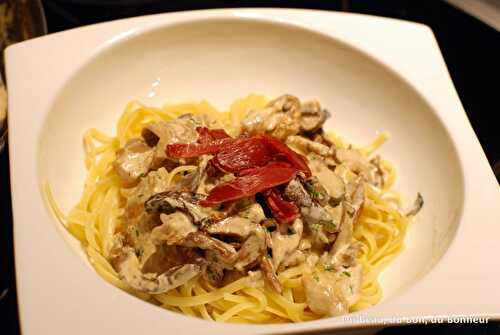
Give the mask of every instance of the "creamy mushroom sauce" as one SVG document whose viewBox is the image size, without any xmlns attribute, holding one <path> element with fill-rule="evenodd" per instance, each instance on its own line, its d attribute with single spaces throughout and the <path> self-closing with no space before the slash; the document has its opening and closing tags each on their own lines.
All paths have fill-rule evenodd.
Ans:
<svg viewBox="0 0 500 335">
<path fill-rule="evenodd" d="M 353 239 L 353 230 L 363 205 L 365 185 L 383 186 L 385 176 L 378 159 L 369 160 L 354 148 L 338 148 L 326 138 L 322 128 L 330 114 L 316 101 L 301 102 L 296 96 L 284 95 L 270 102 L 264 108 L 251 110 L 243 120 L 239 139 L 229 139 L 219 130 L 215 130 L 207 118 L 186 114 L 173 121 L 149 124 L 142 130 L 142 138 L 133 139 L 118 151 L 114 167 L 126 188 L 122 193 L 127 202 L 109 259 L 123 281 L 136 290 L 152 293 L 167 292 L 200 275 L 215 287 L 232 279 L 248 275 L 264 279 L 269 287 L 279 293 L 283 290 L 277 275 L 288 267 L 304 263 L 306 270 L 303 280 L 304 290 L 309 309 L 318 315 L 331 316 L 345 314 L 358 299 L 362 280 L 362 270 L 355 258 L 360 245 Z M 218 151 L 229 142 L 247 144 L 249 149 L 235 156 L 244 167 L 238 170 L 232 166 L 233 162 L 221 162 Z M 170 183 L 166 172 L 185 164 L 198 166 Z M 273 174 L 274 168 L 292 172 L 290 179 L 277 181 L 263 180 Z M 222 185 L 229 185 L 243 194 L 235 198 L 225 190 L 221 200 L 213 200 Z M 185 153 L 172 155 L 175 149 L 194 149 L 206 152 L 188 157 Z M 269 187 L 250 189 L 246 183 L 251 177 Z M 267 153 L 273 162 L 265 166 L 259 159 Z M 413 215 L 422 207 L 417 205 L 409 214 Z M 300 154 L 290 154 L 289 147 Z M 219 148 L 208 147 L 215 142 Z"/>
</svg>

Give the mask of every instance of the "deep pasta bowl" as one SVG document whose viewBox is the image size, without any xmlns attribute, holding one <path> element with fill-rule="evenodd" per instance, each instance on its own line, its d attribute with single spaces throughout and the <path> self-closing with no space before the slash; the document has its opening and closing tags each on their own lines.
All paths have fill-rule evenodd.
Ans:
<svg viewBox="0 0 500 335">
<path fill-rule="evenodd" d="M 85 27 L 40 38 L 9 47 L 6 52 L 10 118 L 9 123 L 17 280 L 22 330 L 25 334 L 60 333 L 100 333 L 119 332 L 123 334 L 177 332 L 185 334 L 278 334 L 366 327 L 380 327 L 409 320 L 468 315 L 496 318 L 500 317 L 500 295 L 495 285 L 500 279 L 500 260 L 490 256 L 499 253 L 497 216 L 492 210 L 500 200 L 500 191 L 483 152 L 463 110 L 431 31 L 420 24 L 358 15 L 299 10 L 257 9 L 189 12 L 140 17 Z M 113 134 L 115 123 L 127 102 L 134 99 L 149 105 L 205 99 L 225 110 L 231 101 L 253 92 L 274 96 L 287 92 L 310 98 L 317 98 L 334 114 L 327 126 L 357 143 L 367 143 L 380 131 L 390 132 L 391 139 L 380 152 L 398 167 L 398 187 L 408 203 L 417 191 L 423 194 L 426 204 L 407 236 L 405 249 L 380 277 L 384 296 L 378 305 L 349 315 L 294 324 L 242 325 L 216 323 L 187 317 L 144 302 L 108 284 L 90 266 L 79 244 L 58 222 L 46 202 L 44 188 L 47 183 L 65 213 L 78 201 L 83 185 L 85 169 L 81 138 L 87 128 L 98 128 Z"/>
</svg>

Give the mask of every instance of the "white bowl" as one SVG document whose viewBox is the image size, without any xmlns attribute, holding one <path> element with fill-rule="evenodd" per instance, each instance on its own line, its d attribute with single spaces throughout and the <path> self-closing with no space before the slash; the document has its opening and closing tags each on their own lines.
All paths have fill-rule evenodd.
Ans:
<svg viewBox="0 0 500 335">
<path fill-rule="evenodd" d="M 171 332 L 186 334 L 271 334 L 371 326 L 402 322 L 390 317 L 421 317 L 431 322 L 435 316 L 475 315 L 498 318 L 500 314 L 500 267 L 499 220 L 493 209 L 500 204 L 500 190 L 457 96 L 432 33 L 427 27 L 414 23 L 357 15 L 303 10 L 249 9 L 200 11 L 148 16 L 106 23 L 55 34 L 12 46 L 6 52 L 10 118 L 9 122 L 17 281 L 21 323 L 23 334 L 95 334 L 114 333 L 127 334 Z M 269 96 L 290 93 L 306 98 L 318 98 L 334 115 L 327 125 L 356 143 L 368 143 L 381 130 L 389 131 L 393 138 L 380 150 L 382 155 L 396 164 L 399 171 L 398 188 L 409 202 L 419 190 L 425 198 L 425 207 L 408 233 L 405 250 L 381 277 L 385 297 L 379 305 L 353 315 L 296 324 L 249 326 L 216 323 L 190 318 L 164 310 L 135 298 L 111 286 L 93 271 L 76 241 L 61 228 L 45 203 L 42 185 L 48 181 L 63 210 L 67 211 L 79 200 L 85 175 L 81 135 L 87 128 L 96 127 L 112 133 L 117 120 L 127 102 L 135 98 L 152 105 L 205 98 L 223 109 L 233 100 L 253 92 L 263 93 Z"/>
</svg>

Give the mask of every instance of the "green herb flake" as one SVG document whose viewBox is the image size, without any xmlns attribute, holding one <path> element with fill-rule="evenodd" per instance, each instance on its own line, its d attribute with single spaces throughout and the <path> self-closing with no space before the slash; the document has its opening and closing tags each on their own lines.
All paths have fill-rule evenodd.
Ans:
<svg viewBox="0 0 500 335">
<path fill-rule="evenodd" d="M 328 221 L 323 221 L 322 223 L 328 231 L 334 231 L 338 228 L 337 227 L 336 223 L 332 220 Z"/>
<path fill-rule="evenodd" d="M 313 223 L 315 224 L 311 224 L 310 227 L 312 230 L 319 231 L 321 228 L 321 224 L 317 223 Z"/>
<path fill-rule="evenodd" d="M 313 273 L 313 279 L 317 282 L 319 282 L 319 277 L 317 273 Z"/>
<path fill-rule="evenodd" d="M 325 271 L 329 271 L 330 272 L 334 271 L 334 270 L 333 266 L 329 265 L 325 265 L 324 267 Z"/>
<path fill-rule="evenodd" d="M 348 271 L 344 271 L 341 273 L 348 277 L 351 277 L 351 275 Z"/>
</svg>

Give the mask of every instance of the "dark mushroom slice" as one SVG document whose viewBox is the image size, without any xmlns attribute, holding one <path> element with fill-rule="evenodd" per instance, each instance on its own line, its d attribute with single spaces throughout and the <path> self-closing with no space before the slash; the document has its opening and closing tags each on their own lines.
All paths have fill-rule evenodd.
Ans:
<svg viewBox="0 0 500 335">
<path fill-rule="evenodd" d="M 420 211 L 424 204 L 424 200 L 421 194 L 419 193 L 417 193 L 417 197 L 414 202 L 413 207 L 412 205 L 411 209 L 404 215 L 408 217 L 413 216 L 415 216 Z"/>
<path fill-rule="evenodd" d="M 310 101 L 304 102 L 301 106 L 300 125 L 301 131 L 307 133 L 311 133 L 316 131 L 321 128 L 327 119 L 330 115 L 328 111 L 321 108 L 320 103 L 316 100 L 312 100 Z"/>
<path fill-rule="evenodd" d="M 159 244 L 165 242 L 169 245 L 175 245 L 184 239 L 188 235 L 198 230 L 197 226 L 193 224 L 189 216 L 183 212 L 177 211 L 170 214 L 160 214 L 161 225 L 154 228 L 151 233 L 150 238 L 155 244 Z"/>
<path fill-rule="evenodd" d="M 219 287 L 221 284 L 224 278 L 224 265 L 219 262 L 208 262 L 207 267 L 206 265 L 205 271 L 202 272 L 202 277 L 209 283 L 214 286 Z"/>
<path fill-rule="evenodd" d="M 139 261 L 132 248 L 130 248 L 125 258 L 118 266 L 118 272 L 121 278 L 131 287 L 139 291 L 155 294 L 165 293 L 177 287 L 182 285 L 199 274 L 201 270 L 200 266 L 196 264 L 187 264 L 175 266 L 160 275 L 153 273 L 144 273 L 141 271 Z"/>
<path fill-rule="evenodd" d="M 271 260 L 268 256 L 265 255 L 260 258 L 260 268 L 264 276 L 264 279 L 268 286 L 281 295 L 282 291 L 282 286 L 276 274 L 276 272 Z"/>
<path fill-rule="evenodd" d="M 334 145 L 334 143 L 327 137 L 322 129 L 318 129 L 317 131 L 312 133 L 310 136 L 311 139 L 315 142 L 320 143 L 329 147 L 335 146 Z"/>
<path fill-rule="evenodd" d="M 245 239 L 257 229 L 257 225 L 248 219 L 236 216 L 232 216 L 224 219 L 220 221 L 208 224 L 203 227 L 203 230 L 211 235 L 223 235 Z"/>
<path fill-rule="evenodd" d="M 227 260 L 235 258 L 237 253 L 234 247 L 229 244 L 212 237 L 202 232 L 193 232 L 188 234 L 184 239 L 178 242 L 178 246 L 179 245 L 192 248 L 198 248 L 206 250 L 211 250 L 221 257 Z"/>
<path fill-rule="evenodd" d="M 177 210 L 182 211 L 190 215 L 195 224 L 200 224 L 208 220 L 209 218 L 208 210 L 198 205 L 199 201 L 205 199 L 205 195 L 187 192 L 169 191 L 164 192 L 158 193 L 150 197 L 144 204 L 145 211 L 151 214 L 152 213 L 171 213 Z"/>
</svg>

